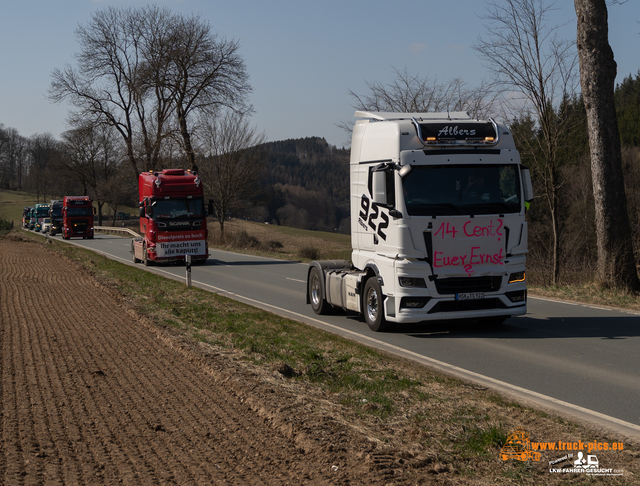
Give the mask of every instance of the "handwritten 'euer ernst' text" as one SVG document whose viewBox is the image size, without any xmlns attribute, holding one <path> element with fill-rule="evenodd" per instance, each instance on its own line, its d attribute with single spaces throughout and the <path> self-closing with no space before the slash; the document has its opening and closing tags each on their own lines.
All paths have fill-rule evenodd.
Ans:
<svg viewBox="0 0 640 486">
<path fill-rule="evenodd" d="M 504 256 L 502 247 L 498 252 L 488 252 L 482 249 L 483 240 L 493 240 L 489 245 L 495 249 L 495 242 L 501 240 L 503 223 L 502 219 L 498 219 L 496 223 L 492 220 L 486 225 L 474 225 L 470 219 L 464 223 L 461 230 L 449 222 L 443 222 L 434 233 L 434 237 L 444 239 L 449 238 L 458 240 L 463 239 L 468 239 L 472 246 L 462 253 L 454 254 L 450 251 L 434 251 L 433 266 L 437 268 L 446 267 L 461 266 L 468 275 L 474 273 L 473 266 L 487 264 L 504 265 Z M 453 245 L 459 249 L 458 245 Z"/>
</svg>

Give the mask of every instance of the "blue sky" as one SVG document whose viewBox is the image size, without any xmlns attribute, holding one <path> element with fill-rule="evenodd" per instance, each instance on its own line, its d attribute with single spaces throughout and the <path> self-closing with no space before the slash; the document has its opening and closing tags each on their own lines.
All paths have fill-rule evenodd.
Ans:
<svg viewBox="0 0 640 486">
<path fill-rule="evenodd" d="M 352 99 L 348 95 L 349 90 L 365 95 L 367 82 L 392 80 L 394 67 L 445 81 L 459 76 L 472 86 L 489 75 L 471 46 L 484 31 L 482 16 L 486 6 L 485 0 L 395 0 L 290 1 L 280 0 L 167 0 L 156 3 L 183 14 L 201 14 L 220 36 L 239 41 L 254 91 L 249 99 L 257 111 L 251 122 L 265 133 L 270 141 L 319 135 L 337 147 L 348 146 L 348 136 L 335 124 L 353 119 Z M 0 19 L 0 124 L 16 129 L 25 137 L 49 131 L 56 139 L 68 128 L 65 123 L 69 106 L 52 104 L 46 98 L 52 71 L 74 62 L 73 55 L 79 50 L 74 31 L 79 24 L 87 24 L 93 11 L 111 6 L 142 6 L 151 2 L 139 0 L 5 0 Z M 623 4 L 609 6 L 610 40 L 618 66 L 618 81 L 640 70 L 640 0 L 630 0 Z M 566 24 L 562 31 L 568 39 L 575 39 L 575 13 L 572 0 L 558 0 L 553 24 Z"/>
</svg>

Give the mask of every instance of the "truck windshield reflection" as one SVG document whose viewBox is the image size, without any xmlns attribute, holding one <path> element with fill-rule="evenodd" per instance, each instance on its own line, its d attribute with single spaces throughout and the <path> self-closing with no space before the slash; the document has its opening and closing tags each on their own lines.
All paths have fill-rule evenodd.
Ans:
<svg viewBox="0 0 640 486">
<path fill-rule="evenodd" d="M 459 214 L 477 214 L 516 213 L 520 212 L 521 204 L 519 190 L 518 169 L 517 165 L 464 165 L 450 166 L 414 166 L 412 171 L 403 180 L 403 188 L 406 207 L 410 216 L 454 215 Z"/>
</svg>

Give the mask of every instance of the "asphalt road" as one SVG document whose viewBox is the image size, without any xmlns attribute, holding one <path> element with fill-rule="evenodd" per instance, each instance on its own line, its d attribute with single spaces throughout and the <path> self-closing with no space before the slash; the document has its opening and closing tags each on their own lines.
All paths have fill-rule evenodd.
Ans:
<svg viewBox="0 0 640 486">
<path fill-rule="evenodd" d="M 443 370 L 455 375 L 504 392 L 528 403 L 564 413 L 617 433 L 624 437 L 640 440 L 640 313 L 530 297 L 527 315 L 507 320 L 505 324 L 496 328 L 480 328 L 476 322 L 442 322 L 405 326 L 389 333 L 375 333 L 370 331 L 362 318 L 354 314 L 339 313 L 331 316 L 316 316 L 306 302 L 305 293 L 308 265 L 213 250 L 206 265 L 192 266 L 192 284 L 310 324 Z M 129 238 L 98 234 L 94 240 L 73 239 L 72 243 L 93 249 L 119 261 L 132 263 Z M 150 266 L 148 270 L 175 278 L 186 278 L 183 266 Z"/>
</svg>

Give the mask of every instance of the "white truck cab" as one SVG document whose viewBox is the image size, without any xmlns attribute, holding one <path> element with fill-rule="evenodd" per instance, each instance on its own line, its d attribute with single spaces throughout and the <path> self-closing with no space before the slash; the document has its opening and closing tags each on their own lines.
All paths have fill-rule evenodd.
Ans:
<svg viewBox="0 0 640 486">
<path fill-rule="evenodd" d="M 357 111 L 351 147 L 350 178 L 352 261 L 313 261 L 309 269 L 307 283 L 307 301 L 318 315 L 335 307 L 362 313 L 373 331 L 389 330 L 393 324 L 452 319 L 477 319 L 481 322 L 499 323 L 510 317 L 526 313 L 525 257 L 527 252 L 527 224 L 525 220 L 525 203 L 533 198 L 529 171 L 520 165 L 520 157 L 508 128 L 491 120 L 475 120 L 464 112 L 440 113 L 386 113 Z"/>
</svg>

